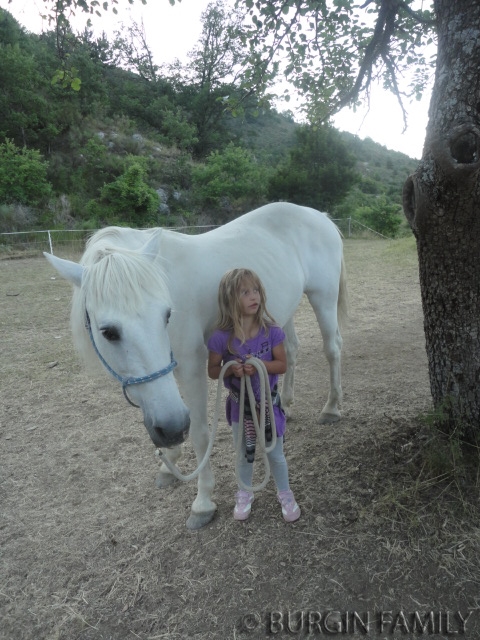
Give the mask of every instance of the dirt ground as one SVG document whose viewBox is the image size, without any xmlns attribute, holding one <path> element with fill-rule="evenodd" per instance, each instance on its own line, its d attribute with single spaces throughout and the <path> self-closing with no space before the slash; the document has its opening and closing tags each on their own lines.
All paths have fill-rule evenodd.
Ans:
<svg viewBox="0 0 480 640">
<path fill-rule="evenodd" d="M 303 512 L 299 522 L 288 525 L 283 521 L 272 484 L 257 496 L 250 519 L 242 524 L 232 519 L 235 487 L 230 435 L 224 423 L 212 457 L 217 483 L 215 498 L 219 510 L 212 524 L 197 532 L 184 528 L 195 492 L 194 483 L 160 491 L 155 486 L 158 463 L 138 411 L 125 403 L 119 385 L 106 377 L 89 379 L 74 354 L 69 331 L 70 286 L 56 275 L 43 258 L 0 261 L 1 395 L 0 399 L 1 485 L 0 639 L 13 640 L 233 639 L 341 636 L 378 638 L 480 638 L 480 530 L 478 526 L 478 485 L 463 486 L 456 472 L 437 477 L 426 464 L 424 449 L 430 435 L 418 417 L 431 409 L 415 249 L 412 241 L 347 240 L 345 246 L 351 317 L 344 330 L 343 379 L 343 419 L 334 426 L 320 426 L 317 420 L 327 392 L 327 370 L 311 308 L 304 302 L 297 313 L 297 328 L 302 345 L 298 361 L 295 411 L 287 429 L 286 451 L 292 486 Z M 184 468 L 192 457 L 187 444 Z"/>
</svg>

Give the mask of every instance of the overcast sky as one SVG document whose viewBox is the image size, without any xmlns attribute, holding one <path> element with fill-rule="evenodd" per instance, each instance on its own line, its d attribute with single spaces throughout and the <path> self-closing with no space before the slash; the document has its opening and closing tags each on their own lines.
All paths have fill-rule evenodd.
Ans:
<svg viewBox="0 0 480 640">
<path fill-rule="evenodd" d="M 200 36 L 201 28 L 200 16 L 208 4 L 209 0 L 184 0 L 172 7 L 168 0 L 148 0 L 146 7 L 138 0 L 130 7 L 126 0 L 120 0 L 121 18 L 109 12 L 95 22 L 95 29 L 100 32 L 104 30 L 110 35 L 117 29 L 121 19 L 127 25 L 133 18 L 137 23 L 143 18 L 148 41 L 157 65 L 170 62 L 176 58 L 185 58 Z M 335 117 L 334 124 L 339 129 L 349 131 L 363 138 L 369 137 L 390 149 L 400 151 L 414 158 L 420 158 L 422 154 L 429 100 L 429 94 L 421 101 L 406 105 L 408 113 L 408 129 L 402 134 L 404 126 L 401 110 L 394 97 L 378 88 L 373 88 L 370 109 L 363 107 L 354 113 L 346 108 Z M 43 28 L 48 29 L 48 24 L 42 24 L 40 15 L 45 12 L 44 0 L 15 0 L 9 4 L 7 0 L 0 0 L 0 6 L 11 12 L 22 26 L 33 32 L 39 32 Z"/>
</svg>

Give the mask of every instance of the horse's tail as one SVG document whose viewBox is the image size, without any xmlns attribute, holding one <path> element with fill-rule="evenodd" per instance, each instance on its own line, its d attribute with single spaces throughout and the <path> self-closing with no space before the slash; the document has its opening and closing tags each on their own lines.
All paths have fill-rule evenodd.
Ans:
<svg viewBox="0 0 480 640">
<path fill-rule="evenodd" d="M 337 302 L 337 315 L 339 327 L 342 328 L 345 324 L 348 318 L 348 302 L 347 279 L 346 271 L 343 253 L 342 249 L 341 268 L 339 284 L 339 290 Z"/>
<path fill-rule="evenodd" d="M 334 223 L 333 223 L 340 237 L 341 249 L 342 254 L 341 257 L 341 267 L 339 283 L 339 288 L 337 302 L 337 320 L 339 328 L 342 329 L 345 325 L 348 318 L 348 302 L 347 279 L 343 248 L 343 241 L 344 237 L 339 227 Z"/>
</svg>

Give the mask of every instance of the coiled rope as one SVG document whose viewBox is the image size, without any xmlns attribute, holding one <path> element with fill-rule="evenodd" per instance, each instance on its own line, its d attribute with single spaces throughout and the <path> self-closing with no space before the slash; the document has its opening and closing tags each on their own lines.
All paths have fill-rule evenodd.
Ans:
<svg viewBox="0 0 480 640">
<path fill-rule="evenodd" d="M 240 380 L 240 407 L 239 422 L 240 428 L 236 444 L 235 473 L 238 485 L 245 491 L 256 492 L 263 490 L 267 484 L 270 476 L 270 467 L 267 454 L 276 446 L 277 438 L 275 420 L 267 370 L 262 360 L 253 357 L 248 359 L 248 364 L 252 364 L 259 374 L 260 386 L 260 407 L 259 411 L 260 421 L 254 408 L 251 412 L 255 428 L 257 441 L 262 455 L 265 471 L 264 479 L 258 485 L 248 486 L 240 479 L 239 466 L 245 451 L 245 436 L 243 426 L 245 395 L 245 391 L 247 391 L 251 407 L 255 407 L 256 402 L 251 382 L 250 376 L 243 376 Z M 176 465 L 170 461 L 160 449 L 156 449 L 156 454 L 176 478 L 184 482 L 192 480 L 198 476 L 209 460 L 216 436 L 223 392 L 223 380 L 228 369 L 233 365 L 237 364 L 236 361 L 229 361 L 223 365 L 218 380 L 214 418 L 207 448 L 203 458 L 195 470 L 188 475 L 184 475 Z M 268 405 L 272 427 L 272 443 L 267 447 L 265 440 L 265 406 Z"/>
</svg>

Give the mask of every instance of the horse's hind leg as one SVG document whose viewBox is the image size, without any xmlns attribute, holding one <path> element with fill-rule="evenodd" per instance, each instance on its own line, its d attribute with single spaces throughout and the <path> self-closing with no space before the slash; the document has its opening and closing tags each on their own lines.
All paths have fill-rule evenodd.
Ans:
<svg viewBox="0 0 480 640">
<path fill-rule="evenodd" d="M 287 359 L 287 369 L 283 377 L 282 388 L 281 393 L 282 405 L 287 416 L 290 417 L 294 401 L 294 390 L 295 368 L 299 345 L 299 341 L 295 330 L 293 318 L 291 318 L 284 327 L 284 329 L 286 336 L 285 346 Z"/>
<path fill-rule="evenodd" d="M 332 423 L 338 421 L 341 416 L 339 408 L 342 398 L 341 375 L 341 358 L 342 340 L 338 325 L 337 312 L 337 300 L 332 300 L 329 304 L 320 292 L 316 292 L 307 294 L 314 311 L 322 334 L 324 351 L 329 364 L 330 376 L 330 388 L 327 401 L 320 415 L 320 424 Z"/>
</svg>

